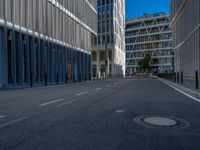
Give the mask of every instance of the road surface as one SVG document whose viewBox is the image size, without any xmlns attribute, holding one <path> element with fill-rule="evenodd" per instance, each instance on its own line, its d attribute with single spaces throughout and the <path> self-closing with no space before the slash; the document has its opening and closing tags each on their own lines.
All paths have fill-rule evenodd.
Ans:
<svg viewBox="0 0 200 150">
<path fill-rule="evenodd" d="M 122 79 L 102 81 L 88 82 L 78 84 L 24 89 L 4 90 L 0 91 L 0 150 L 197 150 L 200 146 L 200 103 L 174 89 L 156 78 L 132 78 L 127 79 Z M 141 126 L 133 122 L 133 118 L 139 115 L 153 115 L 170 116 L 180 118 L 186 121 L 191 125 L 186 128 L 180 129 L 150 128 Z"/>
</svg>

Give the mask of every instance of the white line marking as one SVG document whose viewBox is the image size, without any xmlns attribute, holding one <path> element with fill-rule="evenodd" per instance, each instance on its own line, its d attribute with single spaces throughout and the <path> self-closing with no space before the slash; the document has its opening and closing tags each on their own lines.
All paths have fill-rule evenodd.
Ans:
<svg viewBox="0 0 200 150">
<path fill-rule="evenodd" d="M 6 117 L 2 115 L 1 116 L 0 114 L 0 119 L 2 119 Z"/>
<path fill-rule="evenodd" d="M 200 102 L 200 99 L 198 99 L 188 94 L 173 86 L 165 81 L 164 81 L 160 79 L 159 78 L 160 81 L 166 84 L 177 91 L 190 98 L 198 102 Z"/>
<path fill-rule="evenodd" d="M 57 107 L 61 107 L 65 105 L 66 105 L 79 101 L 81 99 L 73 99 L 71 100 L 66 102 L 58 105 L 55 106 Z"/>
<path fill-rule="evenodd" d="M 29 118 L 28 116 L 20 118 L 19 118 L 6 123 L 4 123 L 0 125 L 0 129 L 11 125 L 25 120 Z"/>
<path fill-rule="evenodd" d="M 83 92 L 75 95 L 78 96 L 86 94 L 90 92 Z"/>
<path fill-rule="evenodd" d="M 38 105 L 41 107 L 55 103 L 65 100 L 63 99 L 58 99 L 56 100 L 55 100 L 45 103 Z"/>
<path fill-rule="evenodd" d="M 124 113 L 124 110 L 116 110 L 116 113 Z"/>
<path fill-rule="evenodd" d="M 93 93 L 89 94 L 91 96 L 98 94 L 98 92 Z"/>
<path fill-rule="evenodd" d="M 102 88 L 97 88 L 96 91 L 102 90 Z"/>
<path fill-rule="evenodd" d="M 108 85 L 105 87 L 109 88 L 112 86 Z"/>
</svg>

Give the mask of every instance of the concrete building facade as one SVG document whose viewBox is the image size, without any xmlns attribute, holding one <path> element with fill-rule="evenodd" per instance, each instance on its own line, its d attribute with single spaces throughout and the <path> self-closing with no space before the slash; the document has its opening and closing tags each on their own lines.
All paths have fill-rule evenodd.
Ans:
<svg viewBox="0 0 200 150">
<path fill-rule="evenodd" d="M 125 74 L 125 37 L 124 33 L 125 27 L 125 0 L 98 0 L 98 36 L 94 39 L 93 40 L 92 61 L 92 73 L 94 77 L 103 77 L 107 76 L 112 77 L 124 76 Z"/>
<path fill-rule="evenodd" d="M 173 34 L 173 48 L 175 55 L 175 72 L 180 74 L 182 72 L 184 77 L 187 78 L 194 78 L 196 74 L 196 71 L 198 71 L 198 77 L 200 74 L 199 75 L 200 67 L 200 1 L 198 0 L 171 0 L 171 22 L 170 27 L 172 28 Z"/>
<path fill-rule="evenodd" d="M 60 83 L 68 82 L 72 82 L 89 79 L 91 70 L 91 41 L 92 37 L 97 35 L 97 0 L 0 0 L 0 87 L 9 86 L 29 86 Z"/>
<path fill-rule="evenodd" d="M 130 75 L 130 74 L 134 73 L 143 72 L 147 71 L 144 69 L 140 63 L 147 55 L 150 56 L 151 61 L 150 59 L 149 71 L 153 73 L 160 73 L 169 72 L 173 71 L 173 64 L 172 41 L 172 32 L 169 28 L 169 16 L 164 13 L 158 13 L 154 14 L 145 14 L 142 16 L 134 18 L 127 19 L 126 22 L 126 73 Z"/>
</svg>

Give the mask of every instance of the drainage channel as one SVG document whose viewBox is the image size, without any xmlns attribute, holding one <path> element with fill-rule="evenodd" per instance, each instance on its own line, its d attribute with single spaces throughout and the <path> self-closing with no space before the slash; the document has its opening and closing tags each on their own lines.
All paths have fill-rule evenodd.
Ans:
<svg viewBox="0 0 200 150">
<path fill-rule="evenodd" d="M 152 115 L 140 115 L 134 118 L 133 119 L 134 123 L 140 126 L 142 126 L 148 128 L 152 128 L 169 129 L 181 129 L 186 128 L 190 126 L 190 123 L 182 119 L 174 117 L 170 117 L 155 115 L 156 116 Z"/>
</svg>

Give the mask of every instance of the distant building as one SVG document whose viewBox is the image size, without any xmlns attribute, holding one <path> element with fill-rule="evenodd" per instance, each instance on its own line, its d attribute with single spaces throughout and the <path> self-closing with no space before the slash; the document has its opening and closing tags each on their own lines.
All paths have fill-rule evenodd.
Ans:
<svg viewBox="0 0 200 150">
<path fill-rule="evenodd" d="M 145 70 L 144 70 L 140 63 L 147 55 L 150 55 L 151 60 L 150 61 L 149 71 L 153 73 L 157 73 L 172 72 L 173 70 L 173 64 L 172 41 L 172 32 L 169 28 L 169 16 L 164 13 L 157 13 L 155 14 L 145 14 L 142 16 L 134 18 L 128 19 L 126 21 L 126 73 L 129 74 L 147 71 Z"/>
<path fill-rule="evenodd" d="M 90 78 L 91 60 L 91 42 L 92 36 L 97 35 L 97 0 L 1 0 L 0 3 L 0 87 L 5 86 L 24 86 L 35 85 L 54 84 L 58 82 L 62 83 L 69 82 L 73 82 L 82 80 L 86 80 Z"/>
<path fill-rule="evenodd" d="M 170 27 L 172 28 L 173 34 L 173 48 L 175 55 L 175 72 L 179 72 L 179 76 L 182 71 L 184 77 L 193 78 L 195 77 L 196 71 L 200 72 L 200 0 L 171 0 L 171 22 Z"/>
<path fill-rule="evenodd" d="M 98 35 L 93 41 L 92 62 L 92 76 L 101 77 L 109 76 L 111 77 L 124 76 L 125 74 L 125 37 L 124 33 L 125 27 L 125 0 L 97 0 L 98 2 Z"/>
</svg>

